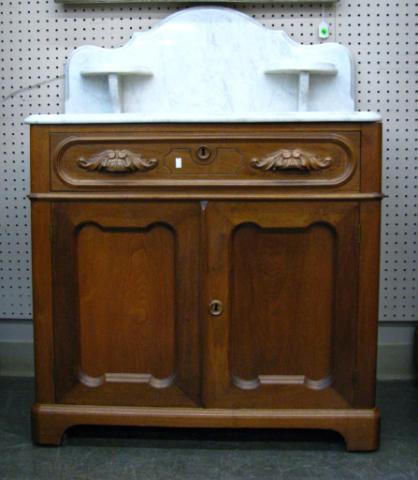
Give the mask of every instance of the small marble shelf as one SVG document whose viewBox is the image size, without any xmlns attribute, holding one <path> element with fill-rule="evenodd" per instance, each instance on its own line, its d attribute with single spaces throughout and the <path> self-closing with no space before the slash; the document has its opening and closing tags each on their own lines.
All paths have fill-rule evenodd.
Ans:
<svg viewBox="0 0 418 480">
<path fill-rule="evenodd" d="M 334 75 L 338 72 L 335 64 L 322 62 L 317 63 L 308 65 L 292 64 L 285 64 L 278 67 L 266 70 L 265 74 L 297 74 L 301 72 L 306 72 L 314 74 L 323 75 Z"/>
<path fill-rule="evenodd" d="M 144 67 L 132 67 L 128 66 L 123 68 L 117 68 L 113 67 L 113 68 L 104 67 L 98 68 L 88 68 L 81 70 L 80 74 L 85 77 L 92 76 L 105 75 L 114 74 L 123 76 L 126 75 L 130 75 L 151 76 L 153 75 L 152 71 L 148 68 Z"/>
<path fill-rule="evenodd" d="M 323 62 L 319 62 L 317 63 L 308 65 L 292 64 L 293 63 L 284 64 L 278 67 L 270 69 L 265 71 L 265 74 L 270 75 L 299 75 L 298 100 L 298 111 L 307 111 L 308 109 L 310 75 L 328 75 L 332 76 L 336 75 L 338 71 L 335 64 Z"/>
<path fill-rule="evenodd" d="M 152 71 L 145 67 L 141 67 L 137 68 L 128 66 L 120 68 L 109 68 L 105 66 L 97 68 L 86 68 L 80 71 L 80 75 L 83 77 L 88 77 L 107 76 L 108 80 L 108 85 L 112 108 L 114 113 L 123 113 L 122 92 L 122 88 L 120 78 L 124 76 L 135 76 L 148 77 L 153 75 Z"/>
</svg>

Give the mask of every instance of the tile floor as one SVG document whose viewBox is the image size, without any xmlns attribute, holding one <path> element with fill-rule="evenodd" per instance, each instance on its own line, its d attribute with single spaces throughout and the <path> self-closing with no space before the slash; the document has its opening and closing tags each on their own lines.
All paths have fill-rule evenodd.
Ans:
<svg viewBox="0 0 418 480">
<path fill-rule="evenodd" d="M 81 427 L 70 430 L 61 448 L 33 446 L 30 439 L 29 411 L 33 398 L 33 379 L 2 377 L 0 381 L 0 480 L 85 480 L 131 479 L 136 480 L 274 480 L 313 479 L 328 480 L 369 480 L 386 479 L 391 480 L 418 479 L 418 386 L 410 382 L 386 382 L 378 384 L 378 404 L 382 414 L 382 430 L 380 451 L 373 453 L 346 453 L 342 439 L 332 432 L 289 431 L 191 430 L 98 428 Z"/>
</svg>

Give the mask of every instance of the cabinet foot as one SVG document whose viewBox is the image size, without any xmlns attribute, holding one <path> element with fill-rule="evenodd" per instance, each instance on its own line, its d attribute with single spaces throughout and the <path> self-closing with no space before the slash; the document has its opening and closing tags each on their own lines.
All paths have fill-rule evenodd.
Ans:
<svg viewBox="0 0 418 480">
<path fill-rule="evenodd" d="M 51 418 L 42 414 L 38 404 L 35 404 L 32 408 L 31 416 L 32 430 L 32 439 L 34 444 L 54 446 L 60 446 L 62 443 L 63 437 L 67 429 L 72 426 L 72 423 L 67 424 L 59 415 Z"/>
<path fill-rule="evenodd" d="M 380 416 L 377 410 L 375 416 L 370 418 L 366 421 L 362 420 L 361 422 L 357 420 L 350 419 L 346 427 L 339 430 L 340 434 L 344 437 L 347 451 L 373 451 L 378 449 L 379 445 L 380 420 Z"/>
</svg>

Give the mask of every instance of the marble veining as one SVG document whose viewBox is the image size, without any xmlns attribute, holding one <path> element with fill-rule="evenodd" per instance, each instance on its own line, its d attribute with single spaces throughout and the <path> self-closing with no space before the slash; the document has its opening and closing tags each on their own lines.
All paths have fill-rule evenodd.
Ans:
<svg viewBox="0 0 418 480">
<path fill-rule="evenodd" d="M 310 75 L 309 90 L 303 109 L 310 111 L 354 111 L 352 75 L 352 61 L 348 49 L 341 45 L 330 43 L 314 45 L 301 45 L 289 38 L 285 32 L 266 28 L 247 15 L 231 9 L 215 7 L 198 7 L 181 11 L 168 17 L 150 31 L 135 33 L 130 41 L 122 48 L 106 49 L 93 46 L 84 46 L 76 50 L 71 57 L 67 69 L 67 95 L 65 105 L 65 113 L 105 113 L 120 112 L 169 117 L 181 115 L 189 118 L 215 116 L 222 118 L 271 116 L 278 113 L 298 111 L 299 77 Z M 289 69 L 296 69 L 302 74 L 290 75 Z M 317 75 L 322 63 L 329 67 Z M 118 109 L 115 104 L 116 96 L 121 96 Z M 289 71 L 280 72 L 281 65 Z"/>
</svg>

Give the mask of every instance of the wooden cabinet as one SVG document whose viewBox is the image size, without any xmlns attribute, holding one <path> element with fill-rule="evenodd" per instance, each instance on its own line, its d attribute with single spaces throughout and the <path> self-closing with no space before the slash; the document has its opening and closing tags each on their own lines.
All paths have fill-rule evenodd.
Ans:
<svg viewBox="0 0 418 480">
<path fill-rule="evenodd" d="M 379 414 L 375 407 L 375 381 L 380 184 L 380 124 L 144 125 L 113 125 L 32 126 L 32 215 L 37 399 L 32 411 L 34 441 L 45 444 L 59 444 L 66 429 L 75 424 L 234 427 L 303 428 L 333 429 L 343 434 L 349 450 L 373 450 L 378 445 Z"/>
</svg>

